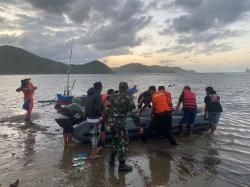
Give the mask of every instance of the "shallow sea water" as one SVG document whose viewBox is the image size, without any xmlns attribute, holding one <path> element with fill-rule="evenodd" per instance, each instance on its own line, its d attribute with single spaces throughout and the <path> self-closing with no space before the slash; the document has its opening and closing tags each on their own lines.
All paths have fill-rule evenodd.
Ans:
<svg viewBox="0 0 250 187">
<path fill-rule="evenodd" d="M 117 173 L 117 166 L 110 169 L 108 165 L 109 153 L 109 147 L 104 149 L 102 159 L 87 162 L 83 167 L 72 168 L 72 157 L 77 153 L 90 150 L 90 145 L 80 145 L 67 149 L 63 149 L 62 129 L 54 122 L 55 111 L 52 105 L 40 105 L 36 101 L 56 98 L 55 93 L 62 93 L 65 87 L 66 75 L 32 75 L 0 76 L 0 143 L 0 186 L 7 186 L 18 178 L 21 186 L 123 186 L 249 186 L 250 180 L 250 74 L 169 74 L 139 75 L 71 75 L 71 81 L 76 80 L 74 95 L 83 95 L 94 81 L 102 81 L 105 91 L 110 88 L 116 88 L 120 81 L 127 81 L 130 86 L 138 85 L 140 92 L 145 90 L 151 85 L 165 85 L 176 84 L 168 89 L 172 94 L 175 105 L 179 95 L 184 85 L 190 85 L 197 95 L 198 105 L 204 106 L 205 86 L 213 86 L 221 97 L 224 112 L 215 135 L 211 137 L 207 132 L 200 134 L 194 135 L 192 139 L 185 137 L 183 142 L 178 147 L 171 147 L 165 139 L 151 140 L 146 145 L 138 141 L 131 141 L 129 147 L 129 154 L 128 163 L 134 166 L 133 172 L 123 174 Z M 28 125 L 23 122 L 24 114 L 22 107 L 22 94 L 14 91 L 20 84 L 20 80 L 26 77 L 32 77 L 33 82 L 38 88 L 35 97 L 35 104 L 33 118 L 33 124 Z"/>
</svg>

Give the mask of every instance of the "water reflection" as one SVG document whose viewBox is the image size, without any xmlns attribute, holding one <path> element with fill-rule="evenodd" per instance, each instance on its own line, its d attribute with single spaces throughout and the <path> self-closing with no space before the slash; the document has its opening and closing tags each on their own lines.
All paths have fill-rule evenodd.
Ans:
<svg viewBox="0 0 250 187">
<path fill-rule="evenodd" d="M 207 155 L 204 155 L 203 158 L 204 169 L 209 173 L 215 175 L 219 174 L 218 173 L 217 169 L 217 165 L 220 164 L 221 160 L 219 158 L 219 152 L 215 149 L 211 148 L 207 150 Z"/>
<path fill-rule="evenodd" d="M 23 158 L 24 162 L 24 166 L 26 166 L 33 162 L 35 154 L 35 148 L 36 138 L 36 134 L 32 133 L 28 133 L 27 136 L 27 137 L 24 141 L 24 153 Z"/>
<path fill-rule="evenodd" d="M 125 186 L 126 182 L 125 177 L 126 174 L 122 173 L 118 173 L 117 171 L 117 167 L 109 167 L 108 172 L 109 176 L 108 177 L 108 182 L 110 186 L 114 186 L 121 187 Z"/>
<path fill-rule="evenodd" d="M 149 183 L 149 185 L 154 186 L 165 185 L 168 183 L 170 175 L 171 168 L 171 164 L 170 163 L 171 159 L 170 156 L 162 153 L 156 154 L 158 153 L 153 153 L 149 155 L 149 163 L 151 174 L 151 180 Z"/>
<path fill-rule="evenodd" d="M 64 148 L 62 152 L 62 158 L 60 164 L 60 169 L 67 169 L 71 168 L 72 164 L 73 153 L 74 154 L 75 154 L 73 150 L 69 148 Z"/>
<path fill-rule="evenodd" d="M 106 182 L 105 171 L 105 163 L 107 166 L 107 161 L 105 161 L 102 157 L 101 159 L 88 161 L 90 162 L 90 167 L 88 168 L 88 172 L 89 186 L 105 186 Z"/>
</svg>

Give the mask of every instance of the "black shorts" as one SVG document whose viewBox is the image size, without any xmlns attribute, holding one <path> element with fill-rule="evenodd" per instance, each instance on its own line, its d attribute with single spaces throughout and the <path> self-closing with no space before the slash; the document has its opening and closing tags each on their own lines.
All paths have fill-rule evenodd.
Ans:
<svg viewBox="0 0 250 187">
<path fill-rule="evenodd" d="M 64 118 L 66 119 L 55 119 L 56 121 L 59 125 L 60 126 L 63 128 L 63 133 L 68 133 L 72 134 L 73 132 L 73 127 L 72 123 L 70 119 Z"/>
<path fill-rule="evenodd" d="M 155 119 L 154 117 L 155 125 L 155 129 L 158 135 L 162 134 L 163 135 L 165 136 L 167 132 L 167 131 L 171 131 L 172 129 L 172 117 L 171 112 L 164 112 L 156 114 L 155 115 Z"/>
</svg>

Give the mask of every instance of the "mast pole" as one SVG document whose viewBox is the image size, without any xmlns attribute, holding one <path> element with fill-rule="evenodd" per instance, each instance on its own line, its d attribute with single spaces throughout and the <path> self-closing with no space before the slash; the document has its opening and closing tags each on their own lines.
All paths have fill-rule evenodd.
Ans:
<svg viewBox="0 0 250 187">
<path fill-rule="evenodd" d="M 69 78 L 71 77 L 69 77 L 71 66 L 71 62 L 72 52 L 72 48 L 71 48 L 69 61 L 67 75 L 67 89 L 66 94 L 68 97 L 70 93 L 69 88 Z"/>
</svg>

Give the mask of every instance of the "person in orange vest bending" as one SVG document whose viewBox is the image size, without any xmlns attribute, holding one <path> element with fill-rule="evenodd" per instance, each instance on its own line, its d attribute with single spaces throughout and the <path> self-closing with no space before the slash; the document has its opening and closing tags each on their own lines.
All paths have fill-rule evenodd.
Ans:
<svg viewBox="0 0 250 187">
<path fill-rule="evenodd" d="M 192 92 L 190 87 L 189 86 L 185 86 L 182 93 L 179 98 L 179 101 L 176 107 L 176 114 L 182 102 L 183 106 L 183 114 L 181 122 L 180 121 L 181 127 L 181 137 L 183 137 L 184 129 L 185 127 L 189 126 L 189 132 L 190 136 L 192 135 L 193 127 L 193 125 L 195 121 L 197 110 L 196 96 L 195 93 Z"/>
<path fill-rule="evenodd" d="M 173 145 L 177 145 L 177 143 L 173 135 L 172 134 L 172 121 L 171 108 L 168 104 L 168 102 L 164 92 L 162 91 L 156 91 L 156 89 L 154 86 L 154 90 L 152 96 L 153 109 L 152 114 L 154 118 L 156 127 L 156 131 L 157 135 L 163 135 L 163 136 L 168 138 L 169 142 Z"/>
<path fill-rule="evenodd" d="M 171 111 L 173 110 L 173 106 L 172 101 L 171 93 L 165 89 L 165 86 L 159 86 L 158 89 L 158 91 L 160 91 L 164 93 L 167 99 L 168 106 L 170 107 Z"/>
</svg>

